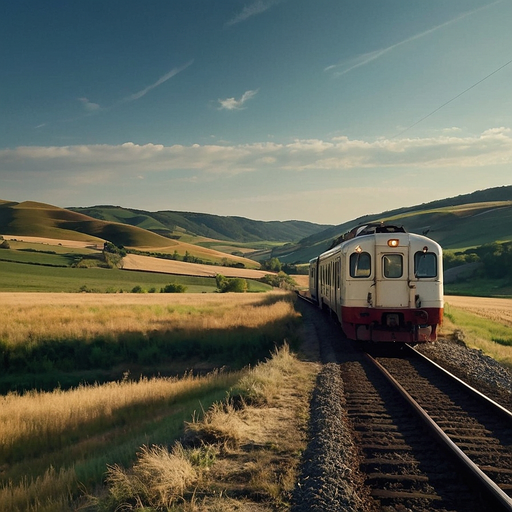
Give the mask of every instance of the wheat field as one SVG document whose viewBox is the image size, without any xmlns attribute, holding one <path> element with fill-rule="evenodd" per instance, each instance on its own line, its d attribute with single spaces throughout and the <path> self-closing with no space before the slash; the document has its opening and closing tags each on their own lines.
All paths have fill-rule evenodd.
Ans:
<svg viewBox="0 0 512 512">
<path fill-rule="evenodd" d="M 159 442 L 163 439 L 173 439 L 175 424 L 183 425 L 183 417 L 219 398 L 241 377 L 239 372 L 213 372 L 203 376 L 184 375 L 180 378 L 155 377 L 123 380 L 44 391 L 11 392 L 0 397 L 0 511 L 31 510 L 40 512 L 66 510 L 69 496 L 75 496 L 84 481 L 94 486 L 103 478 L 107 463 L 115 462 L 121 456 L 127 460 L 134 457 L 137 448 L 143 443 Z M 24 350 L 49 340 L 89 340 L 102 336 L 115 342 L 117 333 L 133 332 L 141 336 L 158 330 L 183 334 L 206 332 L 208 340 L 212 330 L 226 334 L 233 330 L 236 343 L 247 345 L 247 351 L 253 342 L 248 331 L 269 338 L 268 332 L 278 336 L 275 325 L 280 323 L 286 327 L 282 332 L 292 332 L 293 322 L 299 315 L 294 309 L 293 294 L 284 292 L 260 294 L 75 294 L 53 293 L 0 293 L 0 338 L 4 349 Z M 219 341 L 214 337 L 209 343 L 215 344 Z M 276 345 L 284 340 L 275 338 Z M 227 358 L 224 365 L 233 362 Z"/>
<path fill-rule="evenodd" d="M 479 350 L 508 367 L 512 369 L 512 299 L 456 296 L 445 296 L 445 312 L 442 330 L 442 334 L 449 337 L 457 333 L 457 338 L 462 339 L 467 346 Z"/>
<path fill-rule="evenodd" d="M 146 333 L 156 330 L 174 330 L 199 329 L 204 330 L 220 327 L 228 329 L 242 326 L 256 328 L 282 318 L 287 315 L 297 316 L 292 303 L 286 297 L 286 292 L 272 292 L 265 294 L 162 294 L 84 294 L 62 293 L 0 293 L 0 317 L 4 319 L 0 325 L 0 339 L 9 344 L 32 342 L 50 337 L 57 340 L 75 338 L 88 340 L 97 335 L 112 337 L 118 332 Z"/>
<path fill-rule="evenodd" d="M 479 316 L 495 321 L 504 323 L 505 325 L 512 326 L 512 299 L 483 297 L 453 296 L 445 296 L 445 302 L 457 308 L 460 308 Z"/>
</svg>

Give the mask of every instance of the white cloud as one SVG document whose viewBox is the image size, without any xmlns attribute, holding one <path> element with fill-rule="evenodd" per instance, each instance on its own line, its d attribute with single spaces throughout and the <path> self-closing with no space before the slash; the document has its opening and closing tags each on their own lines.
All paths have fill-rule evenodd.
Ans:
<svg viewBox="0 0 512 512">
<path fill-rule="evenodd" d="M 100 109 L 100 105 L 96 103 L 91 102 L 85 97 L 81 97 L 77 99 L 82 103 L 83 107 L 84 105 L 85 110 L 89 112 L 93 112 L 98 110 Z"/>
<path fill-rule="evenodd" d="M 242 11 L 226 23 L 226 26 L 234 25 L 244 21 L 253 16 L 263 13 L 274 5 L 280 2 L 280 0 L 257 0 L 251 4 L 244 7 Z"/>
<path fill-rule="evenodd" d="M 233 97 L 232 98 L 220 99 L 218 101 L 220 104 L 219 110 L 239 110 L 243 109 L 246 102 L 251 99 L 258 93 L 259 89 L 255 90 L 249 90 L 244 93 L 238 100 Z"/>
<path fill-rule="evenodd" d="M 138 145 L 131 142 L 120 145 L 91 145 L 52 147 L 31 146 L 0 150 L 0 177 L 12 176 L 16 173 L 34 176 L 45 174 L 54 176 L 58 174 L 67 179 L 83 179 L 89 182 L 96 180 L 100 183 L 125 177 L 158 172 L 177 172 L 192 171 L 200 176 L 205 173 L 231 175 L 262 170 L 310 171 L 314 172 L 335 171 L 347 171 L 355 169 L 467 169 L 512 163 L 512 131 L 508 128 L 491 128 L 477 136 L 460 137 L 453 135 L 426 138 L 381 139 L 369 141 L 339 137 L 328 140 L 299 140 L 286 144 L 271 142 L 231 145 L 179 145 L 167 146 L 152 144 Z"/>
</svg>

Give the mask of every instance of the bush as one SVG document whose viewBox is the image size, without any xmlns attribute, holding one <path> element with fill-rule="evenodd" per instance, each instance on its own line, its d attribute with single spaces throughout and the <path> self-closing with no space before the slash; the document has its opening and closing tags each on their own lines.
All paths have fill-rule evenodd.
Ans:
<svg viewBox="0 0 512 512">
<path fill-rule="evenodd" d="M 232 292 L 239 293 L 243 293 L 247 291 L 248 285 L 246 280 L 242 278 L 227 278 L 221 274 L 217 274 L 216 278 L 217 288 L 221 293 Z"/>
<path fill-rule="evenodd" d="M 187 289 L 187 287 L 183 285 L 175 283 L 171 283 L 160 289 L 162 294 L 163 293 L 185 293 Z"/>
<path fill-rule="evenodd" d="M 263 282 L 270 285 L 274 287 L 285 289 L 293 289 L 297 284 L 294 279 L 282 271 L 277 274 L 269 274 L 265 275 L 262 279 Z"/>
</svg>

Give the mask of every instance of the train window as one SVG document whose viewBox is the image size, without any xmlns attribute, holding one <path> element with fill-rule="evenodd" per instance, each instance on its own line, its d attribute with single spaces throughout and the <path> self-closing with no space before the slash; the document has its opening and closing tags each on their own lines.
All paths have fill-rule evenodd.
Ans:
<svg viewBox="0 0 512 512">
<path fill-rule="evenodd" d="M 360 253 L 356 252 L 351 254 L 350 259 L 350 276 L 354 278 L 366 278 L 370 277 L 371 273 L 371 258 L 369 253 L 365 252 Z"/>
<path fill-rule="evenodd" d="M 403 258 L 401 254 L 390 254 L 383 256 L 383 273 L 384 277 L 389 278 L 398 278 L 402 277 L 403 273 Z"/>
<path fill-rule="evenodd" d="M 432 278 L 437 276 L 437 255 L 433 253 L 429 252 L 417 251 L 414 256 L 414 273 L 416 278 Z"/>
</svg>

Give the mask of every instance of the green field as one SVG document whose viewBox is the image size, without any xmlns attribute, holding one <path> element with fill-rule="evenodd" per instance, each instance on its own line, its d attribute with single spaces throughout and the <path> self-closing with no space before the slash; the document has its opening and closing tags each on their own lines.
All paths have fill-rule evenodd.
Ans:
<svg viewBox="0 0 512 512">
<path fill-rule="evenodd" d="M 472 277 L 460 282 L 452 283 L 444 285 L 444 291 L 445 295 L 455 295 L 479 297 L 489 297 L 512 298 L 512 285 L 509 278 L 497 279 L 487 279 Z"/>
<path fill-rule="evenodd" d="M 85 291 L 103 293 L 131 292 L 137 285 L 146 291 L 158 291 L 170 283 L 182 284 L 187 287 L 187 292 L 196 293 L 213 292 L 217 291 L 215 278 L 181 276 L 158 273 L 127 271 L 118 269 L 54 267 L 44 266 L 40 264 L 26 264 L 0 261 L 0 292 L 76 292 Z M 257 292 L 268 291 L 272 287 L 253 280 L 248 280 L 248 292 Z"/>
</svg>

